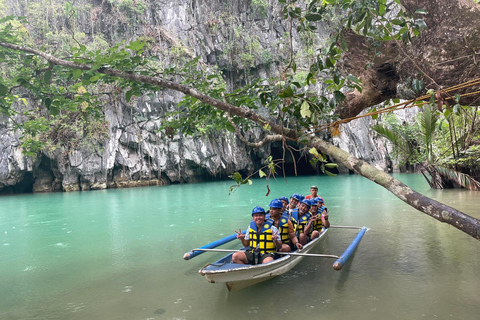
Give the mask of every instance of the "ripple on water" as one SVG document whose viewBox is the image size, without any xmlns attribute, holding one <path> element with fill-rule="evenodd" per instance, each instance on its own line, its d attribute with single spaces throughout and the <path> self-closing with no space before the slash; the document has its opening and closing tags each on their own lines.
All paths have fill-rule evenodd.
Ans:
<svg viewBox="0 0 480 320">
<path fill-rule="evenodd" d="M 132 291 L 133 286 L 125 286 L 122 290 L 122 292 L 127 293 Z"/>
<path fill-rule="evenodd" d="M 70 312 L 74 313 L 82 311 L 85 307 L 85 304 L 83 303 L 79 303 L 69 302 L 67 305 L 67 306 L 66 310 Z"/>
<path fill-rule="evenodd" d="M 37 268 L 34 266 L 28 266 L 24 268 L 23 271 L 25 272 L 34 270 Z"/>
</svg>

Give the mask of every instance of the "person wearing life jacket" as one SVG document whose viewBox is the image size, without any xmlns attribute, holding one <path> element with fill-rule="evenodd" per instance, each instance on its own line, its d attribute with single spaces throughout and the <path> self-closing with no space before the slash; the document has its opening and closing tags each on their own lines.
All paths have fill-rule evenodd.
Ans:
<svg viewBox="0 0 480 320">
<path fill-rule="evenodd" d="M 312 225 L 309 222 L 311 215 L 309 211 L 311 205 L 310 200 L 305 199 L 300 202 L 298 209 L 298 217 L 297 221 L 296 230 L 297 236 L 303 246 L 310 241 L 309 232 L 311 231 L 307 227 Z"/>
<path fill-rule="evenodd" d="M 287 214 L 288 216 L 288 209 L 287 209 L 289 202 L 287 197 L 285 196 L 281 196 L 283 197 L 277 198 L 282 201 L 283 206 L 282 207 L 282 214 Z"/>
<path fill-rule="evenodd" d="M 290 200 L 288 204 L 288 208 L 289 214 L 292 210 L 296 209 L 298 204 L 299 204 L 300 198 L 301 198 L 299 194 L 295 193 L 291 195 Z"/>
<path fill-rule="evenodd" d="M 235 252 L 232 257 L 232 262 L 240 264 L 260 264 L 270 262 L 274 260 L 275 252 L 282 248 L 282 243 L 278 229 L 273 225 L 274 221 L 270 219 L 265 219 L 265 210 L 262 208 L 257 206 L 252 209 L 252 220 L 247 230 L 246 234 L 242 234 L 241 228 L 238 232 L 235 230 L 237 237 L 242 243 L 244 247 L 249 247 L 249 250 Z"/>
<path fill-rule="evenodd" d="M 316 238 L 323 232 L 323 228 L 328 228 L 330 225 L 328 219 L 328 212 L 326 219 L 321 212 L 319 214 L 318 207 L 318 198 L 313 198 L 315 199 L 310 199 L 311 206 L 309 211 L 311 215 L 310 221 L 307 225 L 306 229 L 308 232 L 311 241 Z"/>
<path fill-rule="evenodd" d="M 293 250 L 302 249 L 303 247 L 296 236 L 294 227 L 291 221 L 289 220 L 287 215 L 282 215 L 283 204 L 281 200 L 275 199 L 270 202 L 270 217 L 274 222 L 274 226 L 278 229 L 282 243 L 282 248 L 277 251 L 284 252 L 289 252 Z"/>
<path fill-rule="evenodd" d="M 314 198 L 318 201 L 318 205 L 317 214 L 321 214 L 326 210 L 328 212 L 327 208 L 326 208 L 324 203 L 324 199 L 320 197 L 316 197 L 318 198 Z"/>
</svg>

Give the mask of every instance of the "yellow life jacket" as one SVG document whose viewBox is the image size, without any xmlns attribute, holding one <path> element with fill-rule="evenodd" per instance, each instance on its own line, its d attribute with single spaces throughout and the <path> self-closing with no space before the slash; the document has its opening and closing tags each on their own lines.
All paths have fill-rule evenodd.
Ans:
<svg viewBox="0 0 480 320">
<path fill-rule="evenodd" d="M 317 209 L 317 214 L 319 218 L 315 221 L 312 227 L 312 231 L 315 230 L 319 231 L 320 232 L 324 226 L 321 219 L 322 214 L 325 209 L 325 208 L 324 204 Z"/>
<path fill-rule="evenodd" d="M 293 225 L 295 232 L 297 231 L 298 221 L 298 208 L 295 208 L 291 213 L 291 215 L 289 215 L 289 218 Z"/>
<path fill-rule="evenodd" d="M 306 214 L 299 218 L 299 220 L 297 226 L 297 230 L 298 234 L 304 233 L 304 230 L 307 224 L 308 224 L 308 220 L 309 220 L 311 216 L 310 212 L 307 212 Z"/>
<path fill-rule="evenodd" d="M 315 230 L 319 231 L 320 232 L 324 226 L 323 225 L 321 218 L 321 214 L 319 214 L 317 220 L 313 222 L 312 229 L 310 233 Z"/>
<path fill-rule="evenodd" d="M 282 215 L 279 222 L 278 228 L 281 238 L 282 243 L 285 244 L 289 244 L 290 242 L 289 232 L 288 223 L 288 217 L 283 215 Z"/>
<path fill-rule="evenodd" d="M 250 249 L 254 250 L 258 247 L 261 254 L 272 252 L 276 252 L 276 247 L 274 242 L 272 239 L 272 232 L 271 227 L 274 223 L 272 219 L 267 219 L 264 224 L 260 231 L 257 230 L 257 226 L 253 220 L 250 224 L 249 231 L 249 235 Z"/>
</svg>

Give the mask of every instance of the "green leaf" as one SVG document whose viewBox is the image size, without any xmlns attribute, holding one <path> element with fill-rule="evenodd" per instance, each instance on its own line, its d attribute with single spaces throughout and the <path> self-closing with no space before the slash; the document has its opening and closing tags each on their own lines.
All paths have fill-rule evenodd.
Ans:
<svg viewBox="0 0 480 320">
<path fill-rule="evenodd" d="M 304 101 L 301 106 L 301 110 L 300 111 L 301 115 L 303 118 L 307 118 L 311 117 L 312 114 L 310 110 L 310 106 L 308 102 L 306 101 Z"/>
<path fill-rule="evenodd" d="M 424 20 L 420 19 L 416 19 L 418 20 L 415 20 L 415 25 L 419 28 L 423 29 L 427 28 L 427 26 Z"/>
<path fill-rule="evenodd" d="M 326 175 L 327 174 L 329 176 L 337 176 L 337 174 L 332 173 L 327 170 L 324 171 Z"/>
<path fill-rule="evenodd" d="M 50 108 L 52 102 L 52 99 L 50 98 L 46 98 L 44 101 L 45 106 L 47 109 L 51 109 Z"/>
<path fill-rule="evenodd" d="M 325 167 L 328 168 L 333 169 L 338 167 L 338 164 L 336 163 L 329 163 L 325 164 Z"/>
<path fill-rule="evenodd" d="M 425 15 L 429 13 L 425 10 L 427 9 L 417 9 L 415 12 L 415 14 L 423 14 Z"/>
<path fill-rule="evenodd" d="M 265 172 L 261 170 L 259 170 L 259 177 L 262 178 L 266 176 Z"/>
<path fill-rule="evenodd" d="M 50 82 L 52 75 L 52 74 L 51 70 L 47 70 L 44 75 L 44 81 L 48 83 Z"/>
<path fill-rule="evenodd" d="M 125 95 L 125 97 L 127 101 L 128 102 L 129 102 L 133 94 L 133 90 L 128 90 Z"/>
<path fill-rule="evenodd" d="M 0 96 L 5 96 L 8 92 L 8 88 L 4 85 L 0 83 Z"/>
<path fill-rule="evenodd" d="M 395 25 L 402 26 L 406 25 L 405 24 L 405 21 L 398 19 L 394 19 L 390 21 L 392 22 L 391 23 Z"/>
<path fill-rule="evenodd" d="M 279 93 L 279 97 L 281 98 L 285 98 L 292 97 L 294 95 L 293 91 L 289 85 L 288 87 L 286 87 L 283 91 Z"/>
<path fill-rule="evenodd" d="M 454 98 L 457 103 L 460 103 L 461 95 L 457 93 Z"/>
<path fill-rule="evenodd" d="M 355 76 L 351 75 L 349 75 L 348 74 L 347 79 L 357 84 L 360 84 L 360 80 Z"/>
<path fill-rule="evenodd" d="M 72 72 L 72 74 L 75 81 L 77 79 L 82 75 L 83 71 L 79 69 L 73 69 Z"/>
<path fill-rule="evenodd" d="M 412 88 L 416 93 L 420 93 L 423 89 L 423 80 L 415 79 L 413 79 L 412 82 Z"/>
<path fill-rule="evenodd" d="M 318 21 L 322 19 L 322 16 L 319 14 L 306 14 L 305 17 L 306 20 L 311 21 Z"/>
<path fill-rule="evenodd" d="M 311 148 L 310 150 L 309 148 L 309 153 L 315 156 L 316 158 L 319 154 L 316 148 Z"/>
</svg>

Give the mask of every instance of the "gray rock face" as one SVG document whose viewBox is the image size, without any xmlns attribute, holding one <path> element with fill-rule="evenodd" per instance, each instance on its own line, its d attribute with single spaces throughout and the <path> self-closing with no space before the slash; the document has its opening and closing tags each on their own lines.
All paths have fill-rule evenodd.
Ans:
<svg viewBox="0 0 480 320">
<path fill-rule="evenodd" d="M 156 93 L 155 99 L 141 97 L 132 103 L 116 102 L 103 106 L 109 137 L 98 150 L 80 147 L 67 154 L 60 152 L 45 152 L 34 159 L 23 156 L 18 134 L 10 130 L 7 119 L 0 119 L 0 193 L 29 191 L 40 192 L 88 190 L 202 181 L 225 178 L 237 170 L 246 174 L 258 169 L 270 153 L 270 146 L 257 150 L 251 150 L 230 132 L 222 132 L 207 136 L 187 137 L 177 134 L 171 138 L 158 131 L 165 111 L 176 105 L 182 97 L 179 93 L 165 91 Z M 109 2 L 80 0 L 75 2 L 75 6 L 91 10 L 78 10 L 77 26 L 89 40 L 99 35 L 111 43 L 143 37 L 150 41 L 149 53 L 157 55 L 165 65 L 179 52 L 190 57 L 200 56 L 205 63 L 218 66 L 224 73 L 229 86 L 234 87 L 239 84 L 245 84 L 247 74 L 265 78 L 275 75 L 278 69 L 274 64 L 288 57 L 288 47 L 285 41 L 286 26 L 275 1 L 265 1 L 267 7 L 253 6 L 249 0 L 229 1 L 213 0 L 209 1 L 199 0 L 188 1 L 170 0 L 144 2 L 132 2 L 141 13 L 135 14 Z M 387 170 L 385 158 L 386 146 L 379 140 L 371 137 L 368 120 L 357 121 L 343 127 L 341 138 L 332 140 L 342 148 L 382 169 Z M 29 2 L 6 1 L 6 6 L 9 14 L 28 15 Z M 318 42 L 329 34 L 319 25 Z M 50 5 L 63 6 L 63 1 L 49 1 Z M 301 51 L 303 43 L 297 42 L 293 46 Z M 248 132 L 260 139 L 260 132 Z M 58 25 L 64 24 L 67 19 L 58 19 Z M 251 54 L 239 54 L 247 49 Z"/>
</svg>

